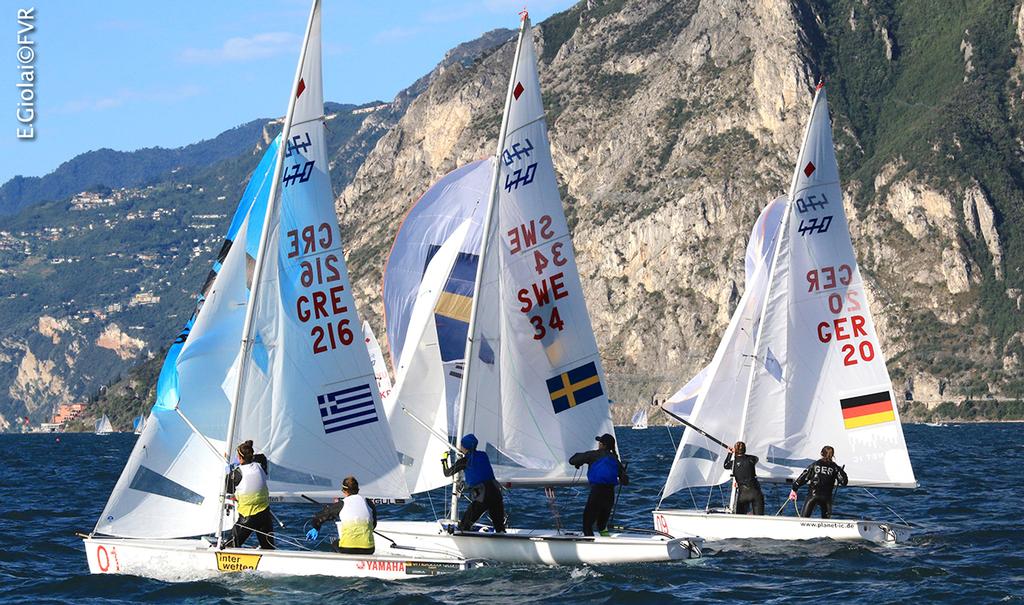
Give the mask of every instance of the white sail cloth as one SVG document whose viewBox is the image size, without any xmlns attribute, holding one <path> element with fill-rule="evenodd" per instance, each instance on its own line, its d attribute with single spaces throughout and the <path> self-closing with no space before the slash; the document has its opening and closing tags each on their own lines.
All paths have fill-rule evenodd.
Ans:
<svg viewBox="0 0 1024 605">
<path fill-rule="evenodd" d="M 452 274 L 448 279 L 437 312 L 445 362 L 461 360 L 465 351 L 466 332 L 480 245 L 482 217 L 486 205 L 493 167 L 492 159 L 483 159 L 456 169 L 439 180 L 413 206 L 403 221 L 395 238 L 384 272 L 383 291 L 387 336 L 393 367 L 397 367 L 405 349 L 410 318 L 416 304 L 421 282 L 428 264 L 439 249 L 468 218 L 471 223 Z"/>
<path fill-rule="evenodd" d="M 378 388 L 383 402 L 386 401 L 391 394 L 393 385 L 389 371 L 380 346 L 369 322 L 364 320 L 362 326 L 362 330 L 365 342 L 367 347 Z"/>
<path fill-rule="evenodd" d="M 748 240 L 745 257 L 745 291 L 755 298 L 746 303 L 757 308 L 763 299 L 766 280 L 756 280 L 756 275 L 770 264 L 775 248 L 775 240 L 785 207 L 786 197 L 781 197 L 774 200 L 763 209 L 757 220 Z M 676 417 L 687 419 L 692 412 L 699 397 L 704 390 L 711 364 L 703 368 L 681 388 L 664 402 L 662 407 Z M 762 289 L 758 292 L 750 292 L 755 285 Z M 741 302 L 737 309 L 744 307 L 745 303 Z"/>
<path fill-rule="evenodd" d="M 571 238 L 561 204 L 550 151 L 529 20 L 525 21 L 507 98 L 504 140 L 499 142 L 499 173 L 480 281 L 477 289 L 478 305 L 469 351 L 463 434 L 473 432 L 499 465 L 514 464 L 526 469 L 509 468 L 501 479 L 515 484 L 518 479 L 534 475 L 546 481 L 571 481 L 576 473 L 566 462 L 571 453 L 593 449 L 595 435 L 613 432 L 606 383 L 576 266 Z"/>
<path fill-rule="evenodd" d="M 397 379 L 394 396 L 385 400 L 385 406 L 410 492 L 414 494 L 447 485 L 451 481 L 441 473 L 440 459 L 450 448 L 449 441 L 453 419 L 448 403 L 450 391 L 439 345 L 438 331 L 434 317 L 438 303 L 445 292 L 445 286 L 471 228 L 473 219 L 468 218 L 455 231 L 431 259 L 422 277 L 415 305 L 409 319 L 406 343 L 396 371 Z"/>
<path fill-rule="evenodd" d="M 230 404 L 228 397 L 219 387 L 237 354 L 248 295 L 246 279 L 247 254 L 245 245 L 233 245 L 229 250 L 186 339 L 177 355 L 175 371 L 178 399 L 170 409 L 160 400 L 155 406 L 96 526 L 97 533 L 136 538 L 173 538 L 216 532 L 226 465 L 222 453 Z M 239 231 L 235 241 L 245 242 L 250 224 L 248 218 Z M 263 189 L 264 203 L 255 204 L 263 210 L 268 191 Z M 249 187 L 261 187 L 255 175 Z"/>
<path fill-rule="evenodd" d="M 833 445 L 853 484 L 898 487 L 916 487 L 883 355 L 874 328 L 851 242 L 842 199 L 824 89 L 817 93 L 775 247 L 762 271 L 757 266 L 708 371 L 707 386 L 698 397 L 689 421 L 727 442 L 745 440 L 748 452 L 760 456 L 759 476 L 777 480 L 795 477 L 818 457 L 822 445 Z M 664 497 L 682 488 L 719 484 L 728 479 L 720 460 L 725 452 L 693 431 L 686 431 L 665 486 Z"/>
<path fill-rule="evenodd" d="M 320 5 L 315 6 L 302 65 L 299 69 L 291 127 L 287 137 L 277 203 L 271 205 L 267 220 L 270 230 L 263 252 L 264 258 L 254 303 L 251 353 L 242 362 L 243 381 L 236 419 L 236 441 L 252 439 L 273 464 L 268 477 L 271 494 L 284 499 L 299 499 L 302 494 L 322 497 L 335 494 L 344 476 L 355 475 L 366 497 L 403 498 L 408 496 L 364 339 L 358 336 L 361 324 L 351 290 L 329 179 L 325 143 L 321 64 Z"/>
</svg>

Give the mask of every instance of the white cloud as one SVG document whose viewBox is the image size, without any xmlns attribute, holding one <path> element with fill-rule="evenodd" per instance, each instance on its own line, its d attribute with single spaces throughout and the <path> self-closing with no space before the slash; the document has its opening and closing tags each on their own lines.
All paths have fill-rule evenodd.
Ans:
<svg viewBox="0 0 1024 605">
<path fill-rule="evenodd" d="M 212 63 L 241 62 L 267 58 L 285 53 L 296 53 L 303 39 L 298 35 L 288 32 L 268 32 L 246 37 L 235 37 L 227 39 L 221 47 L 209 49 L 187 48 L 182 51 L 179 56 L 183 61 L 191 63 Z"/>
<path fill-rule="evenodd" d="M 99 97 L 84 97 L 66 102 L 55 111 L 59 114 L 68 114 L 115 109 L 131 103 L 171 104 L 200 95 L 204 91 L 200 86 L 192 84 L 186 84 L 178 87 L 172 88 L 141 90 L 135 89 L 121 89 L 105 96 Z"/>
</svg>

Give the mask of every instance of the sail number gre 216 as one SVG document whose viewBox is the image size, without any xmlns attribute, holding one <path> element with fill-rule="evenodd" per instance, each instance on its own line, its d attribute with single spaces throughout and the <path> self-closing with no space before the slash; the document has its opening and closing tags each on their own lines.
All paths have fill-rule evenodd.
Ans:
<svg viewBox="0 0 1024 605">
<path fill-rule="evenodd" d="M 312 322 L 310 329 L 312 352 L 318 354 L 351 344 L 354 340 L 350 317 L 343 317 L 350 312 L 344 297 L 345 286 L 342 282 L 340 251 L 334 240 L 334 230 L 329 223 L 323 223 L 286 232 L 287 258 L 301 258 L 298 264 L 299 272 L 299 281 L 302 287 L 313 289 L 296 297 L 295 310 L 296 317 L 303 325 Z"/>
</svg>

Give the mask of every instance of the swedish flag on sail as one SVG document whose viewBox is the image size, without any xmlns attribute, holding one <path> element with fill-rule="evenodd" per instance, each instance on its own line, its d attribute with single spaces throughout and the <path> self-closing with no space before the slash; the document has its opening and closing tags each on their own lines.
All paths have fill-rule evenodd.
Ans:
<svg viewBox="0 0 1024 605">
<path fill-rule="evenodd" d="M 548 379 L 546 382 L 555 413 L 559 413 L 603 395 L 603 391 L 595 362 L 590 362 L 583 365 Z"/>
<path fill-rule="evenodd" d="M 442 360 L 446 362 L 463 358 L 464 354 L 478 259 L 478 255 L 460 252 L 435 308 L 435 317 Z M 441 246 L 431 246 L 427 253 L 427 265 Z"/>
</svg>

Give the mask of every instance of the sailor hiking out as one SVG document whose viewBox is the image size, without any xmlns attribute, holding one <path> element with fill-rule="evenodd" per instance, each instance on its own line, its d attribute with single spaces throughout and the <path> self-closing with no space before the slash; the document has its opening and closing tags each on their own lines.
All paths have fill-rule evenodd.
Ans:
<svg viewBox="0 0 1024 605">
<path fill-rule="evenodd" d="M 724 468 L 733 470 L 733 476 L 736 489 L 735 514 L 746 514 L 763 515 L 765 499 L 756 476 L 756 465 L 759 457 L 746 454 L 746 444 L 742 441 L 737 441 L 735 445 L 728 449 L 729 453 L 724 462 Z"/>
<path fill-rule="evenodd" d="M 252 533 L 256 533 L 260 549 L 275 549 L 272 518 L 267 481 L 267 472 L 268 462 L 265 455 L 254 453 L 253 440 L 248 440 L 239 445 L 237 449 L 239 464 L 226 477 L 226 493 L 234 495 L 237 502 L 238 519 L 232 529 L 232 537 L 224 547 L 241 547 Z"/>
<path fill-rule="evenodd" d="M 505 533 L 505 516 L 503 499 L 500 486 L 497 482 L 487 453 L 482 451 L 477 451 L 478 439 L 472 434 L 467 434 L 461 438 L 459 452 L 464 455 L 449 467 L 447 451 L 442 459 L 443 474 L 449 478 L 462 470 L 465 484 L 470 493 L 471 502 L 463 514 L 458 525 L 459 531 L 469 531 L 486 510 L 496 533 Z"/>
<path fill-rule="evenodd" d="M 607 433 L 595 438 L 598 443 L 598 449 L 574 454 L 569 458 L 569 463 L 578 469 L 584 464 L 588 465 L 587 478 L 591 488 L 583 513 L 583 532 L 585 536 L 594 536 L 593 529 L 595 523 L 601 536 L 608 536 L 607 525 L 614 506 L 615 496 L 614 492 L 616 484 L 628 485 L 628 478 L 625 472 L 625 466 L 620 462 L 615 449 L 615 438 Z"/>
<path fill-rule="evenodd" d="M 325 506 L 322 510 L 311 518 L 309 522 L 312 527 L 306 534 L 307 540 L 313 541 L 318 538 L 320 529 L 323 523 L 333 518 L 339 519 L 340 525 L 340 537 L 336 548 L 338 552 L 349 554 L 373 554 L 375 550 L 373 532 L 377 524 L 377 511 L 373 502 L 359 495 L 359 485 L 356 477 L 348 476 L 342 482 L 342 499 L 330 505 Z"/>
<path fill-rule="evenodd" d="M 822 458 L 807 467 L 793 484 L 789 499 L 796 500 L 799 488 L 805 484 L 809 484 L 809 494 L 801 512 L 801 517 L 809 517 L 813 512 L 815 507 L 820 508 L 822 518 L 831 519 L 834 490 L 837 484 L 843 486 L 848 485 L 848 477 L 843 467 L 838 466 L 833 460 L 834 456 L 834 447 L 825 445 L 821 451 Z"/>
</svg>

